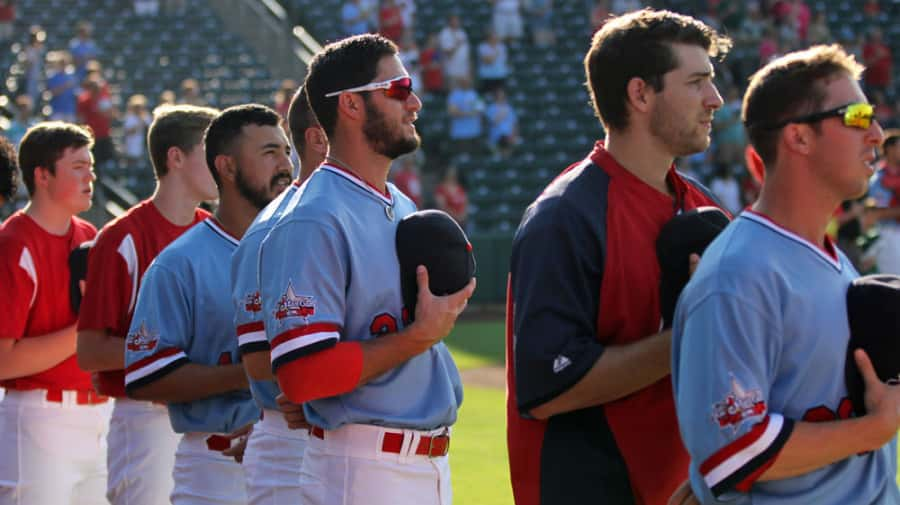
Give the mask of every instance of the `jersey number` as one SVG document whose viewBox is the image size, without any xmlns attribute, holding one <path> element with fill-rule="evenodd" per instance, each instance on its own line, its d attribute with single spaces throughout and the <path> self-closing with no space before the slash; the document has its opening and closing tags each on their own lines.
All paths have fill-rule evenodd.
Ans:
<svg viewBox="0 0 900 505">
<path fill-rule="evenodd" d="M 807 410 L 802 419 L 803 421 L 812 422 L 824 422 L 850 418 L 853 411 L 852 404 L 848 398 L 843 398 L 840 403 L 836 412 L 823 405 L 818 406 Z"/>
</svg>

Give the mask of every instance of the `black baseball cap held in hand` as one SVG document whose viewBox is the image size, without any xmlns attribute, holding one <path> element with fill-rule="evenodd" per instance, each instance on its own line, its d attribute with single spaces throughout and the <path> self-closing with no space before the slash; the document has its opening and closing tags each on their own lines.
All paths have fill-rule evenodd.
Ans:
<svg viewBox="0 0 900 505">
<path fill-rule="evenodd" d="M 475 274 L 476 264 L 472 246 L 459 224 L 445 212 L 438 210 L 421 210 L 408 215 L 401 220 L 396 230 L 396 247 L 400 266 L 401 284 L 403 302 L 409 313 L 410 320 L 414 319 L 418 289 L 416 271 L 417 265 L 424 265 L 428 270 L 430 292 L 435 295 L 441 296 L 454 293 L 465 287 Z"/>
<path fill-rule="evenodd" d="M 855 413 L 860 416 L 865 415 L 866 411 L 864 400 L 865 386 L 853 355 L 856 349 L 862 348 L 867 354 L 880 381 L 893 383 L 898 381 L 900 373 L 900 276 L 884 274 L 877 274 L 858 278 L 852 282 L 847 291 L 847 311 L 850 333 L 845 366 L 845 379 L 849 397 L 853 405 Z"/>
<path fill-rule="evenodd" d="M 690 277 L 690 268 L 689 259 L 691 254 L 702 254 L 706 248 L 730 222 L 728 215 L 720 209 L 712 206 L 704 206 L 680 213 L 665 224 L 656 239 L 656 251 L 661 271 L 660 292 L 660 310 L 664 323 L 664 328 L 671 328 L 677 300 Z"/>
</svg>

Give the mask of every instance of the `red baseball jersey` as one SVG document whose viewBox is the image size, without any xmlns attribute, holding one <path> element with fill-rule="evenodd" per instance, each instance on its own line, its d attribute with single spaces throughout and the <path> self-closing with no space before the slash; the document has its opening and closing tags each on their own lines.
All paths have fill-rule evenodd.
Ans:
<svg viewBox="0 0 900 505">
<path fill-rule="evenodd" d="M 0 338 L 21 339 L 44 335 L 72 325 L 77 319 L 69 300 L 70 275 L 68 261 L 69 253 L 79 245 L 94 238 L 97 232 L 92 224 L 73 216 L 68 232 L 63 236 L 51 235 L 21 210 L 9 217 L 0 231 L 0 284 L 3 288 L 5 299 L 0 308 Z M 90 376 L 79 368 L 74 354 L 54 367 L 29 376 L 1 381 L 0 386 L 11 389 L 53 389 L 92 390 Z"/>
<path fill-rule="evenodd" d="M 149 199 L 136 205 L 123 215 L 104 226 L 89 254 L 87 284 L 80 310 L 78 330 L 104 330 L 113 335 L 124 338 L 128 332 L 142 277 L 147 268 L 161 250 L 192 226 L 210 215 L 206 210 L 196 209 L 193 223 L 186 226 L 177 226 L 165 218 Z M 104 395 L 125 397 L 124 370 L 98 372 L 99 392 Z"/>
</svg>

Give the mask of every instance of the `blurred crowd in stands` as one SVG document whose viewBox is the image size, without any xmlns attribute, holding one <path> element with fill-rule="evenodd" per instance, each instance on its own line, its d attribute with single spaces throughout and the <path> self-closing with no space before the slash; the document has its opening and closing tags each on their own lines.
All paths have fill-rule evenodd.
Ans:
<svg viewBox="0 0 900 505">
<path fill-rule="evenodd" d="M 391 176 L 418 204 L 439 206 L 464 223 L 467 217 L 467 174 L 459 173 L 456 158 L 461 155 L 505 160 L 517 152 L 529 149 L 529 140 L 520 136 L 519 116 L 509 97 L 508 78 L 512 72 L 510 48 L 552 47 L 563 36 L 587 40 L 591 33 L 569 33 L 558 28 L 566 23 L 554 22 L 554 0 L 490 0 L 493 16 L 485 21 L 482 40 L 471 40 L 457 14 L 449 15 L 443 28 L 423 35 L 415 30 L 417 0 L 344 0 L 338 15 L 343 35 L 376 31 L 397 42 L 404 65 L 410 70 L 417 93 L 445 103 L 447 124 L 440 126 L 446 146 L 438 159 L 423 160 L 423 150 L 399 160 Z M 895 101 L 892 50 L 879 26 L 883 24 L 882 1 L 866 0 L 859 6 L 864 16 L 873 20 L 866 33 L 842 28 L 833 33 L 821 2 L 813 5 L 804 0 L 693 0 L 644 2 L 639 0 L 581 0 L 590 28 L 597 31 L 610 16 L 646 6 L 667 7 L 696 16 L 734 38 L 736 46 L 730 58 L 718 65 L 716 81 L 725 103 L 715 116 L 712 147 L 708 151 L 678 161 L 679 168 L 705 182 L 733 212 L 754 201 L 758 185 L 745 168 L 746 137 L 740 118 L 742 92 L 749 76 L 761 65 L 782 53 L 817 43 L 840 42 L 867 67 L 863 82 L 882 126 L 900 127 L 900 102 Z M 0 43 L 16 52 L 24 71 L 12 88 L 18 91 L 1 104 L 12 114 L 3 126 L 6 135 L 16 143 L 28 126 L 43 118 L 73 120 L 90 126 L 97 138 L 94 154 L 100 174 L 112 167 L 131 167 L 127 174 L 147 164 L 144 137 L 154 107 L 164 103 L 205 104 L 201 81 L 186 78 L 178 89 L 166 90 L 158 96 L 111 96 L 102 65 L 105 56 L 93 40 L 90 22 L 79 23 L 68 47 L 46 47 L 43 28 L 32 25 L 23 40 L 15 40 L 16 0 L 0 0 Z M 185 0 L 134 0 L 133 7 L 136 16 L 155 16 L 185 9 Z M 271 104 L 283 115 L 298 82 L 286 79 L 274 93 Z M 419 123 L 430 120 L 425 113 Z M 546 167 L 555 172 L 564 167 Z"/>
</svg>

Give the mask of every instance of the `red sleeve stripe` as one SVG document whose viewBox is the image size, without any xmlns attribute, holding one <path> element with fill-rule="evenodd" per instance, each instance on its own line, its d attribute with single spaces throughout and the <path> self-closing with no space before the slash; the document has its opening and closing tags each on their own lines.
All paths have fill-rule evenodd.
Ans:
<svg viewBox="0 0 900 505">
<path fill-rule="evenodd" d="M 339 326 L 333 324 L 323 323 L 317 323 L 289 330 L 280 334 L 274 338 L 271 344 L 272 346 L 271 359 L 273 362 L 280 357 L 291 352 L 316 343 L 328 340 L 340 340 Z"/>
<path fill-rule="evenodd" d="M 126 368 L 125 382 L 126 386 L 131 383 L 141 379 L 181 359 L 187 359 L 186 355 L 182 350 L 173 347 L 164 349 L 153 355 L 140 360 L 132 364 Z"/>
<path fill-rule="evenodd" d="M 254 335 L 253 340 L 254 341 L 261 339 L 255 334 L 262 334 L 261 338 L 265 340 L 264 325 L 262 321 L 255 321 L 249 323 L 238 325 L 236 330 L 239 340 L 245 335 Z"/>
<path fill-rule="evenodd" d="M 262 322 L 252 322 L 237 326 L 237 330 L 239 350 L 241 354 L 245 354 L 260 351 L 268 351 L 270 348 Z"/>
<path fill-rule="evenodd" d="M 703 462 L 699 469 L 708 487 L 713 489 L 736 474 L 745 472 L 748 466 L 762 454 L 768 451 L 777 441 L 784 442 L 786 437 L 780 437 L 785 428 L 790 431 L 792 423 L 785 423 L 785 419 L 781 415 L 772 413 L 754 426 L 750 431 L 719 450 Z M 751 474 L 757 472 L 751 470 Z"/>
</svg>

